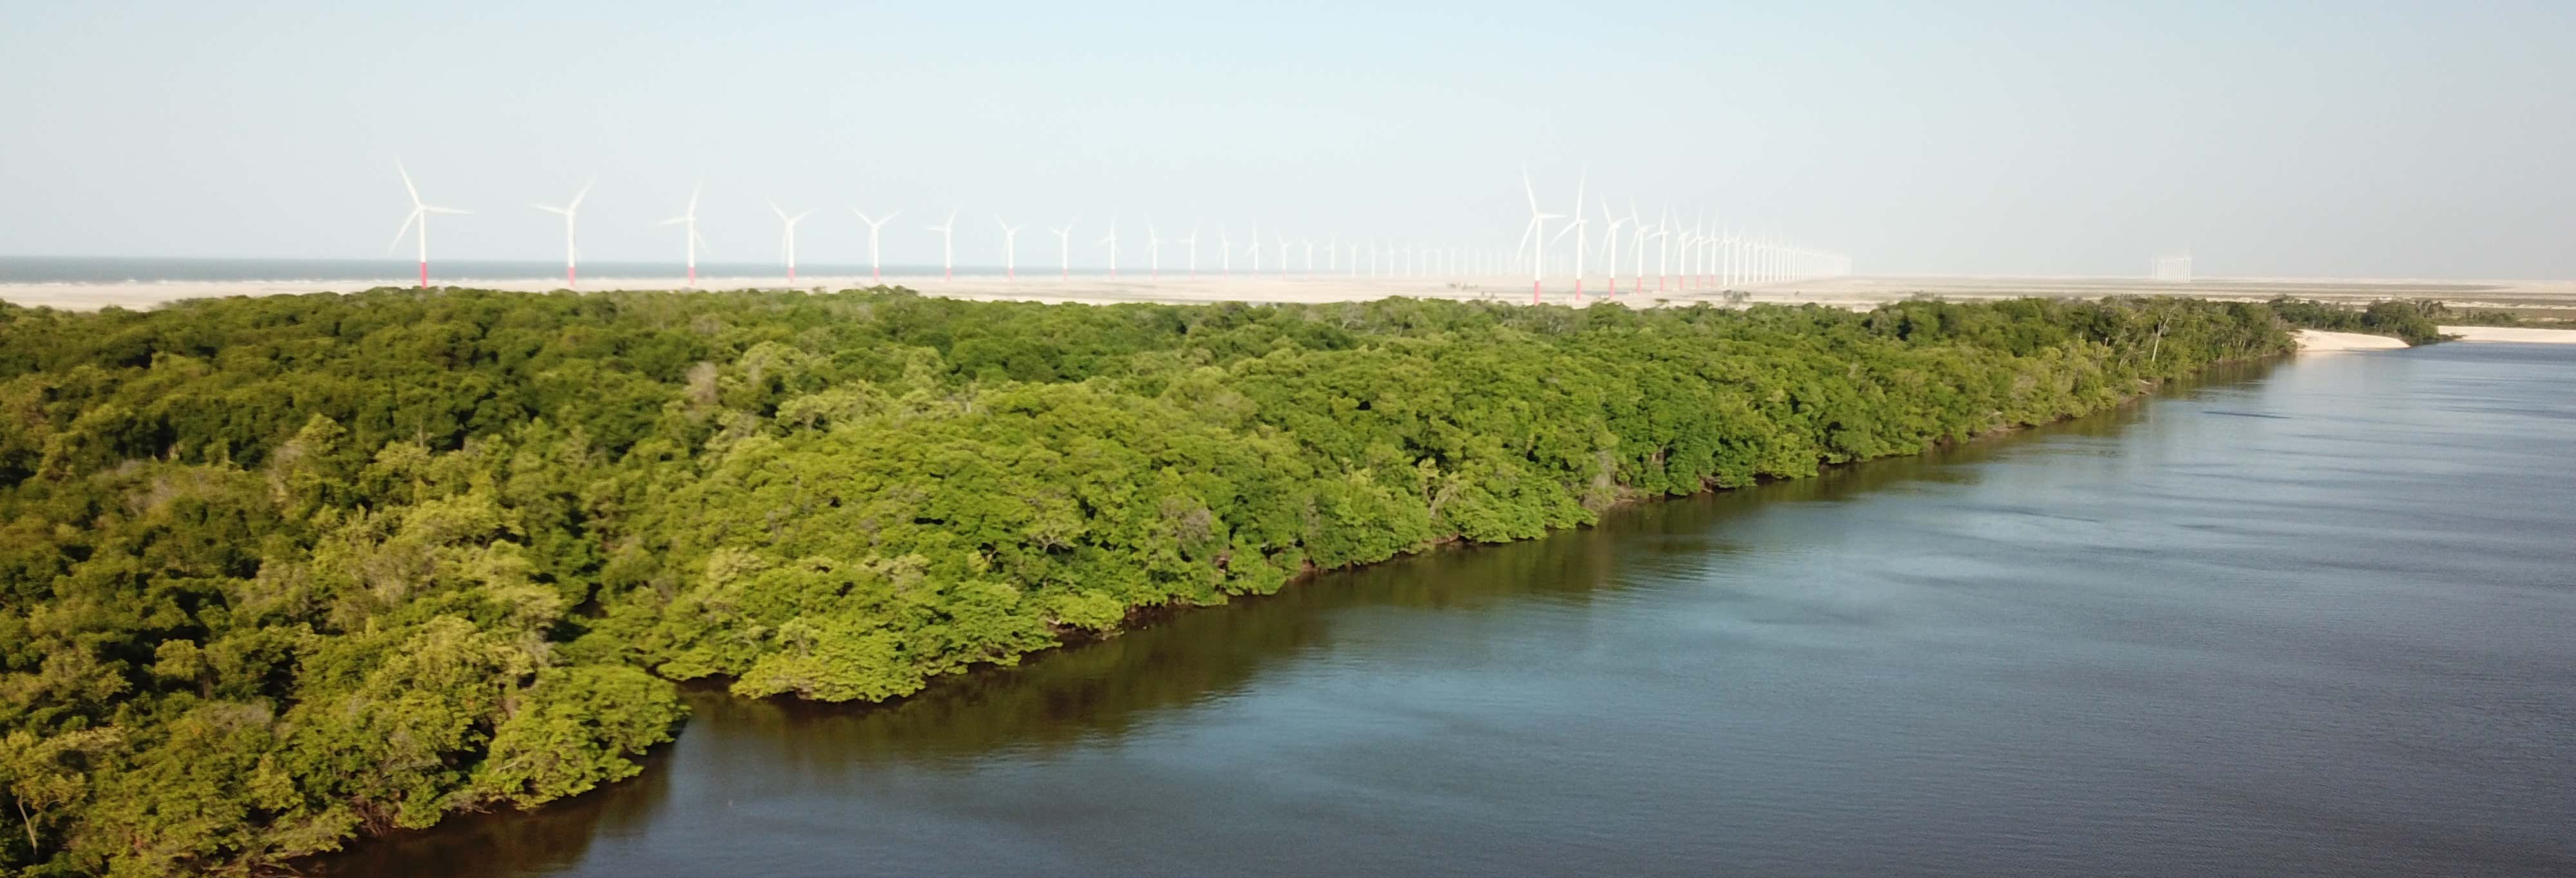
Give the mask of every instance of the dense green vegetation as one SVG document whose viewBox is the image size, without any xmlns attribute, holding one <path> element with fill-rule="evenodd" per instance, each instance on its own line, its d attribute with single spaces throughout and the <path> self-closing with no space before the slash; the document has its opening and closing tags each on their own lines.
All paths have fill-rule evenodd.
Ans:
<svg viewBox="0 0 2576 878">
<path fill-rule="evenodd" d="M 2394 336 L 2412 346 L 2438 342 L 2444 339 L 2438 328 L 2439 322 L 2451 313 L 2444 303 L 2434 300 L 2384 300 L 2365 306 L 2354 306 L 2282 296 L 2269 301 L 2269 306 L 2291 325 L 2300 328 Z"/>
<path fill-rule="evenodd" d="M 2213 362 L 2280 354 L 2291 344 L 2272 305 L 2163 299 L 1894 304 L 1866 314 L 1816 307 L 1575 310 L 1407 300 L 1304 306 L 1053 306 L 926 299 L 904 292 L 530 294 L 384 291 L 185 302 L 150 312 L 71 313 L 0 305 L 0 823 L 0 869 L 24 875 L 244 872 L 457 811 L 530 806 L 636 773 L 636 755 L 671 735 L 682 711 L 671 681 L 715 676 L 741 695 L 874 700 L 915 692 L 934 678 L 1116 628 L 1136 609 L 1271 592 L 1305 570 L 1375 561 L 1449 540 L 1504 541 L 1589 522 L 1611 502 L 1782 478 L 2096 410 Z"/>
</svg>

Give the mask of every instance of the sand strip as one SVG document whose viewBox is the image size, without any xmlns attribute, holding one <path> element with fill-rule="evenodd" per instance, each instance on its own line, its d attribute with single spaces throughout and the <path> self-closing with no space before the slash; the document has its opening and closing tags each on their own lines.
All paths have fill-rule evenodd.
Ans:
<svg viewBox="0 0 2576 878">
<path fill-rule="evenodd" d="M 2439 326 L 2439 331 L 2447 335 L 2457 335 L 2459 341 L 2472 342 L 2543 343 L 2556 344 L 2576 344 L 2576 330 L 2564 329 L 2470 326 Z"/>
<path fill-rule="evenodd" d="M 2395 349 L 2407 347 L 2406 343 L 2396 338 L 2378 335 L 2303 329 L 2297 332 L 2297 341 L 2302 352 L 2316 352 Z"/>
</svg>

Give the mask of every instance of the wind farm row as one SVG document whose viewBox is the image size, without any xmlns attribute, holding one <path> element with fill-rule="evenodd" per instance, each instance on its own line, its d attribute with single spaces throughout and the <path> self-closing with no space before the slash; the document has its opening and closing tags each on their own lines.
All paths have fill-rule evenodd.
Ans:
<svg viewBox="0 0 2576 878">
<path fill-rule="evenodd" d="M 1153 220 L 1144 220 L 1143 272 L 1149 280 L 1164 280 L 1166 247 L 1177 248 L 1176 277 L 1238 277 L 1237 254 L 1242 277 L 1411 279 L 1489 277 L 1529 274 L 1533 304 L 1544 301 L 1551 281 L 1570 281 L 1573 301 L 1583 302 L 1588 279 L 1600 279 L 1602 296 L 1643 293 L 1651 270 L 1654 292 L 1733 289 L 1790 281 L 1849 276 L 1855 264 L 1849 255 L 1709 222 L 1703 208 L 1687 224 L 1668 206 L 1650 223 L 1632 198 L 1622 212 L 1600 193 L 1589 193 L 1587 172 L 1579 177 L 1571 205 L 1550 210 L 1525 172 L 1522 181 L 1530 212 L 1514 248 L 1443 242 L 1475 239 L 1475 235 L 1410 239 L 1292 236 L 1274 227 L 1266 237 L 1255 220 L 1239 243 L 1228 226 L 1215 225 L 1211 264 L 1202 265 L 1202 221 L 1191 221 L 1185 234 L 1167 237 Z M 418 249 L 420 286 L 429 285 L 429 220 L 432 215 L 464 215 L 472 211 L 426 203 L 404 166 L 396 167 L 413 205 L 387 252 L 412 237 Z M 688 286 L 698 284 L 698 260 L 709 249 L 700 228 L 701 185 L 694 187 L 682 213 L 654 224 L 678 230 Z M 579 286 L 581 206 L 595 184 L 593 180 L 563 204 L 530 204 L 563 220 L 566 286 Z M 819 209 L 788 210 L 773 200 L 765 202 L 780 225 L 778 257 L 788 283 L 795 283 L 800 225 Z M 883 281 L 884 230 L 907 210 L 900 208 L 872 213 L 852 205 L 849 209 L 865 232 L 871 281 Z M 950 207 L 937 224 L 918 228 L 939 237 L 941 279 L 955 280 L 960 208 Z M 1045 229 L 1055 240 L 1057 280 L 1072 280 L 1082 216 Z M 992 228 L 1001 245 L 1004 280 L 1019 281 L 1017 235 L 1028 226 L 996 213 Z M 1106 258 L 1108 277 L 1116 279 L 1121 267 L 1121 219 L 1113 210 L 1090 248 Z"/>
</svg>

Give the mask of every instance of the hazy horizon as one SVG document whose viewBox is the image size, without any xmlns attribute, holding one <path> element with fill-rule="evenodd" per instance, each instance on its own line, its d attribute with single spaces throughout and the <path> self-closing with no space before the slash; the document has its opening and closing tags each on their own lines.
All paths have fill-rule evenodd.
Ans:
<svg viewBox="0 0 2576 878">
<path fill-rule="evenodd" d="M 581 227 L 585 261 L 676 261 L 680 236 L 653 223 L 677 214 L 701 177 L 710 262 L 758 263 L 777 252 L 778 223 L 765 202 L 817 213 L 800 228 L 800 263 L 865 264 L 866 233 L 847 206 L 907 211 L 884 231 L 887 264 L 936 264 L 939 238 L 920 229 L 958 206 L 958 264 L 1000 264 L 999 212 L 1019 225 L 1022 269 L 1054 265 L 1053 226 L 1077 214 L 1076 266 L 1099 266 L 1104 221 L 1120 216 L 1122 267 L 1142 267 L 1146 219 L 1176 239 L 1197 219 L 1204 245 L 1249 231 L 1510 249 L 1526 216 L 1518 175 L 1526 165 L 1550 211 L 1564 212 L 1580 172 L 1621 211 L 1675 209 L 1849 253 L 1870 274 L 2140 274 L 2150 254 L 2189 248 L 2203 276 L 2576 278 L 2575 63 L 2560 44 L 2576 27 L 2571 4 L 2499 3 L 2463 10 L 2418 3 L 2113 6 L 1994 3 L 1947 9 L 1855 2 L 1757 12 L 1650 3 L 1612 10 L 1518 4 L 1298 7 L 1288 14 L 1145 4 L 1102 9 L 1006 4 L 964 15 L 930 7 L 563 5 L 532 13 L 466 3 L 404 10 L 270 3 L 247 9 L 142 3 L 22 9 L 0 41 L 0 71 L 33 87 L 0 124 L 0 255 L 377 260 L 409 209 L 393 161 L 404 160 L 427 202 L 475 210 L 433 226 L 433 260 L 560 260 L 561 220 L 527 204 L 560 203 L 596 175 Z"/>
</svg>

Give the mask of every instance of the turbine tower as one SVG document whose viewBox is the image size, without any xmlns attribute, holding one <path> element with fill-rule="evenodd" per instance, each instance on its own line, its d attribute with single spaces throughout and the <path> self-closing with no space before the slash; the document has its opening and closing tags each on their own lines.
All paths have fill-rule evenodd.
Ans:
<svg viewBox="0 0 2576 878">
<path fill-rule="evenodd" d="M 798 222 L 812 214 L 812 209 L 791 216 L 771 200 L 769 204 L 783 224 L 781 251 L 785 264 L 787 282 L 792 286 L 795 281 L 795 229 Z"/>
<path fill-rule="evenodd" d="M 658 226 L 685 225 L 684 238 L 686 257 L 687 287 L 694 287 L 696 275 L 696 258 L 699 249 L 705 245 L 697 227 L 695 213 L 702 187 L 702 180 L 693 189 L 684 215 L 664 220 Z"/>
<path fill-rule="evenodd" d="M 901 208 L 878 219 L 872 219 L 854 206 L 849 209 L 869 227 L 868 237 L 871 262 L 872 282 L 881 285 L 880 232 L 882 227 L 902 213 Z"/>
<path fill-rule="evenodd" d="M 1022 227 L 1014 227 L 997 214 L 995 219 L 1005 235 L 1006 267 L 1006 280 L 1016 282 L 1016 234 Z"/>
<path fill-rule="evenodd" d="M 1154 281 L 1159 282 L 1159 253 L 1162 242 L 1155 226 L 1148 217 L 1149 269 L 1149 276 Z"/>
<path fill-rule="evenodd" d="M 1222 225 L 1218 229 L 1219 237 L 1222 276 L 1230 278 L 1231 272 L 1231 248 L 1230 239 Z"/>
<path fill-rule="evenodd" d="M 1626 222 L 1625 218 L 1614 216 L 1605 196 L 1597 196 L 1605 218 L 1604 260 L 1608 267 L 1607 290 L 1604 297 L 1615 298 L 1617 287 L 1617 275 L 1616 271 L 1618 251 L 1617 234 L 1620 226 Z"/>
<path fill-rule="evenodd" d="M 953 280 L 953 224 L 958 210 L 952 206 L 952 211 L 939 226 L 925 227 L 925 230 L 940 232 L 943 238 L 943 280 Z"/>
<path fill-rule="evenodd" d="M 1194 281 L 1197 277 L 1196 252 L 1198 237 L 1199 222 L 1194 221 L 1187 237 L 1178 240 L 1185 246 L 1187 253 L 1187 262 L 1189 274 Z"/>
<path fill-rule="evenodd" d="M 1538 241 L 1539 247 L 1532 251 L 1533 291 L 1532 305 L 1541 304 L 1545 240 L 1543 228 L 1545 221 L 1560 216 L 1541 212 L 1534 190 L 1524 167 L 1523 171 L 1525 191 L 1531 214 L 1519 249 L 1527 250 L 1534 239 Z"/>
<path fill-rule="evenodd" d="M 594 177 L 591 182 L 585 184 L 566 206 L 560 207 L 541 204 L 532 204 L 535 208 L 563 216 L 566 224 L 566 266 L 567 288 L 577 286 L 577 245 L 575 222 L 579 205 L 596 181 Z"/>
<path fill-rule="evenodd" d="M 1660 238 L 1663 233 L 1659 223 L 1658 229 L 1650 233 L 1645 230 L 1642 223 L 1642 216 L 1632 198 L 1630 221 L 1632 242 L 1632 260 L 1633 266 L 1632 293 L 1642 295 L 1644 245 L 1651 238 Z"/>
<path fill-rule="evenodd" d="M 1058 228 L 1052 228 L 1048 230 L 1059 238 L 1060 254 L 1060 280 L 1069 281 L 1069 235 L 1078 219 L 1078 215 L 1064 227 Z"/>
<path fill-rule="evenodd" d="M 1574 300 L 1579 304 L 1583 301 L 1584 260 L 1586 245 L 1585 230 L 1589 220 L 1582 215 L 1581 198 L 1588 173 L 1588 167 L 1579 178 L 1577 196 L 1571 221 L 1556 237 L 1561 238 L 1569 232 L 1575 234 L 1574 265 Z"/>
<path fill-rule="evenodd" d="M 1671 268 L 1671 257 L 1675 247 L 1675 238 L 1680 232 L 1677 222 L 1673 222 L 1670 204 L 1666 204 L 1659 215 L 1657 238 L 1659 239 L 1658 250 L 1658 293 L 1666 292 L 1666 280 Z"/>
<path fill-rule="evenodd" d="M 1108 276 L 1114 281 L 1117 275 L 1117 220 L 1115 212 L 1110 220 L 1108 235 L 1098 243 L 1108 245 Z"/>
<path fill-rule="evenodd" d="M 471 211 L 427 205 L 421 201 L 417 191 L 401 163 L 397 159 L 397 168 L 413 203 L 413 208 L 387 249 L 389 255 L 399 244 L 401 238 L 413 232 L 413 225 L 418 224 L 417 236 L 419 256 L 419 286 L 425 289 L 428 273 L 427 245 L 426 240 L 427 216 L 434 213 L 467 214 Z"/>
</svg>

